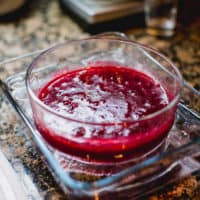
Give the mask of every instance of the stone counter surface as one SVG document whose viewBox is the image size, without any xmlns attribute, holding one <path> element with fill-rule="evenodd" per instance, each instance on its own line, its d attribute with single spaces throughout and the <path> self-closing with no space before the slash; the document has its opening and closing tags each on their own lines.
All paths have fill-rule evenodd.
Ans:
<svg viewBox="0 0 200 200">
<path fill-rule="evenodd" d="M 19 56 L 26 53 L 40 49 L 46 48 L 56 43 L 71 39 L 76 39 L 88 37 L 90 35 L 84 32 L 69 16 L 63 14 L 60 9 L 57 1 L 49 0 L 37 1 L 27 15 L 19 21 L 11 23 L 0 23 L 0 62 L 8 58 Z M 26 192 L 29 200 L 61 200 L 67 198 L 54 180 L 46 165 L 37 150 L 33 145 L 32 142 L 26 135 L 27 130 L 13 109 L 2 94 L 0 91 L 0 147 L 17 173 L 20 183 Z M 198 90 L 200 89 L 200 20 L 196 20 L 190 27 L 184 27 L 178 26 L 175 36 L 169 39 L 159 38 L 146 35 L 144 28 L 127 30 L 125 32 L 129 35 L 131 39 L 153 47 L 158 49 L 170 58 L 177 66 L 181 71 L 185 79 Z M 178 199 L 182 200 L 187 199 L 200 200 L 200 183 L 196 177 L 189 177 L 160 194 L 152 196 L 150 200 L 164 199 L 168 200 Z M 12 68 L 0 67 L 0 78 L 3 79 L 26 68 L 26 66 L 13 66 Z"/>
</svg>

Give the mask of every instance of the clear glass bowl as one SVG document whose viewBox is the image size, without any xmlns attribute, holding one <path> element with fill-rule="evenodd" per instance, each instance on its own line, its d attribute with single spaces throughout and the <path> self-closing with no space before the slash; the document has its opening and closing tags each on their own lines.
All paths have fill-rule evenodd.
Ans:
<svg viewBox="0 0 200 200">
<path fill-rule="evenodd" d="M 93 168 L 98 169 L 96 173 L 105 174 L 115 173 L 126 167 L 145 159 L 161 151 L 164 147 L 166 138 L 173 124 L 182 86 L 182 78 L 176 67 L 164 56 L 155 50 L 133 42 L 116 39 L 96 37 L 82 40 L 66 42 L 53 47 L 44 52 L 33 60 L 27 71 L 26 82 L 27 89 L 31 103 L 35 124 L 44 139 L 53 147 L 64 153 L 65 157 L 71 157 L 91 166 L 87 168 Z M 168 96 L 169 102 L 167 106 L 154 112 L 135 119 L 108 121 L 104 120 L 100 121 L 95 121 L 95 116 L 90 115 L 86 121 L 83 117 L 84 113 L 76 116 L 61 113 L 42 102 L 38 97 L 41 90 L 48 82 L 63 74 L 72 72 L 81 68 L 87 70 L 88 66 L 95 65 L 101 68 L 111 64 L 119 66 L 124 66 L 144 73 L 156 80 L 165 90 Z M 100 132 L 104 132 L 102 138 L 96 138 L 94 137 L 88 138 L 87 135 L 91 135 L 95 132 L 100 136 Z M 86 136 L 76 137 L 76 130 L 83 130 Z M 117 133 L 117 137 L 106 138 L 105 135 Z M 126 132 L 129 136 L 123 136 Z M 144 100 L 147 97 L 143 96 Z"/>
</svg>

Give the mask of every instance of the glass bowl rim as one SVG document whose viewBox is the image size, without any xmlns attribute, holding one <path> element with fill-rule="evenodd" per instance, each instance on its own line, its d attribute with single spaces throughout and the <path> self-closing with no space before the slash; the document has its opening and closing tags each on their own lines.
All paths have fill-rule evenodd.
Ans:
<svg viewBox="0 0 200 200">
<path fill-rule="evenodd" d="M 30 100 L 32 98 L 36 104 L 37 103 L 40 106 L 45 110 L 63 119 L 64 119 L 82 124 L 106 126 L 110 126 L 123 125 L 124 123 L 128 124 L 132 124 L 150 119 L 160 115 L 161 114 L 167 111 L 175 105 L 178 101 L 181 95 L 181 91 L 183 87 L 184 82 L 181 74 L 177 67 L 164 55 L 162 53 L 158 52 L 158 50 L 143 44 L 134 41 L 130 41 L 122 39 L 105 38 L 99 37 L 99 39 L 97 35 L 97 37 L 91 37 L 83 39 L 73 40 L 68 41 L 57 44 L 49 48 L 37 56 L 33 60 L 28 67 L 26 71 L 25 78 L 25 83 Z M 129 45 L 133 45 L 149 51 L 152 52 L 160 57 L 170 64 L 176 73 L 175 77 L 179 82 L 179 89 L 177 93 L 173 99 L 166 106 L 161 109 L 157 111 L 141 117 L 139 119 L 133 120 L 125 120 L 117 122 L 95 122 L 80 120 L 66 116 L 58 112 L 42 102 L 35 94 L 31 88 L 30 84 L 30 80 L 29 78 L 34 67 L 34 66 L 42 56 L 44 56 L 48 55 L 48 53 L 66 45 L 69 45 L 73 43 L 77 43 L 85 41 L 92 41 L 90 40 L 95 40 L 99 41 L 100 40 L 104 40 L 122 43 Z"/>
</svg>

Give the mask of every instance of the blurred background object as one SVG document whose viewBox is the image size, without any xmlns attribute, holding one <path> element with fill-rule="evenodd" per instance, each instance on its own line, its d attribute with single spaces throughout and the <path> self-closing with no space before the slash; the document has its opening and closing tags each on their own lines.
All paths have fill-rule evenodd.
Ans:
<svg viewBox="0 0 200 200">
<path fill-rule="evenodd" d="M 179 0 L 178 9 L 179 9 L 178 14 L 178 22 L 182 25 L 188 25 L 195 21 L 196 21 L 200 20 L 200 0 Z"/>
<path fill-rule="evenodd" d="M 71 16 L 80 26 L 83 30 L 92 34 L 101 32 L 106 31 L 118 30 L 119 31 L 137 27 L 145 27 L 145 21 L 144 4 L 145 0 L 76 0 L 59 0 L 60 7 L 66 14 Z M 185 25 L 190 23 L 197 18 L 200 14 L 200 0 L 156 0 L 162 3 L 170 5 L 169 2 L 174 2 L 173 5 L 175 5 L 175 1 L 178 5 L 171 7 L 171 24 L 167 26 L 174 30 L 177 21 L 178 25 Z M 146 0 L 152 4 L 155 0 Z M 169 9 L 169 6 L 164 9 Z"/>
<path fill-rule="evenodd" d="M 177 9 L 178 1 L 176 0 L 145 0 L 144 7 L 145 18 L 146 26 L 147 33 L 151 35 L 160 36 L 169 37 L 173 35 L 175 30 L 177 18 L 177 13 L 178 7 Z"/>
<path fill-rule="evenodd" d="M 10 21 L 15 20 L 22 16 L 27 10 L 30 0 L 0 0 L 0 21 Z"/>
<path fill-rule="evenodd" d="M 139 0 L 82 0 L 59 0 L 61 9 L 66 13 L 71 15 L 85 31 L 92 33 L 96 33 L 105 31 L 110 30 L 123 30 L 129 28 L 133 26 L 139 26 L 144 25 L 143 7 L 144 7 L 143 1 Z"/>
</svg>

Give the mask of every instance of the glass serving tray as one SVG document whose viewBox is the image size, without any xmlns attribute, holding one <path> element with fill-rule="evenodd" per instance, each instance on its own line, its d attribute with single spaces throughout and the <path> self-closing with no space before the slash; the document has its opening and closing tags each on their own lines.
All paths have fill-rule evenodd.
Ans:
<svg viewBox="0 0 200 200">
<path fill-rule="evenodd" d="M 138 199 L 143 197 L 163 188 L 172 183 L 192 174 L 199 174 L 200 170 L 200 93 L 185 82 L 182 94 L 181 102 L 179 103 L 174 124 L 167 139 L 165 151 L 158 155 L 148 158 L 113 175 L 109 175 L 105 176 L 99 175 L 90 169 L 90 166 L 79 162 L 72 158 L 69 158 L 51 147 L 44 141 L 35 127 L 33 121 L 32 114 L 24 80 L 26 68 L 31 62 L 35 56 L 44 51 L 42 50 L 28 54 L 0 63 L 6 69 L 10 69 L 14 66 L 24 70 L 24 71 L 4 78 L 0 83 L 1 88 L 8 99 L 29 129 L 28 133 L 38 148 L 44 156 L 46 162 L 55 179 L 69 198 L 76 199 L 93 199 L 97 200 L 102 199 L 106 200 L 119 199 Z M 127 40 L 126 36 L 121 33 L 107 33 L 100 36 L 103 37 L 117 37 L 121 39 Z"/>
</svg>

